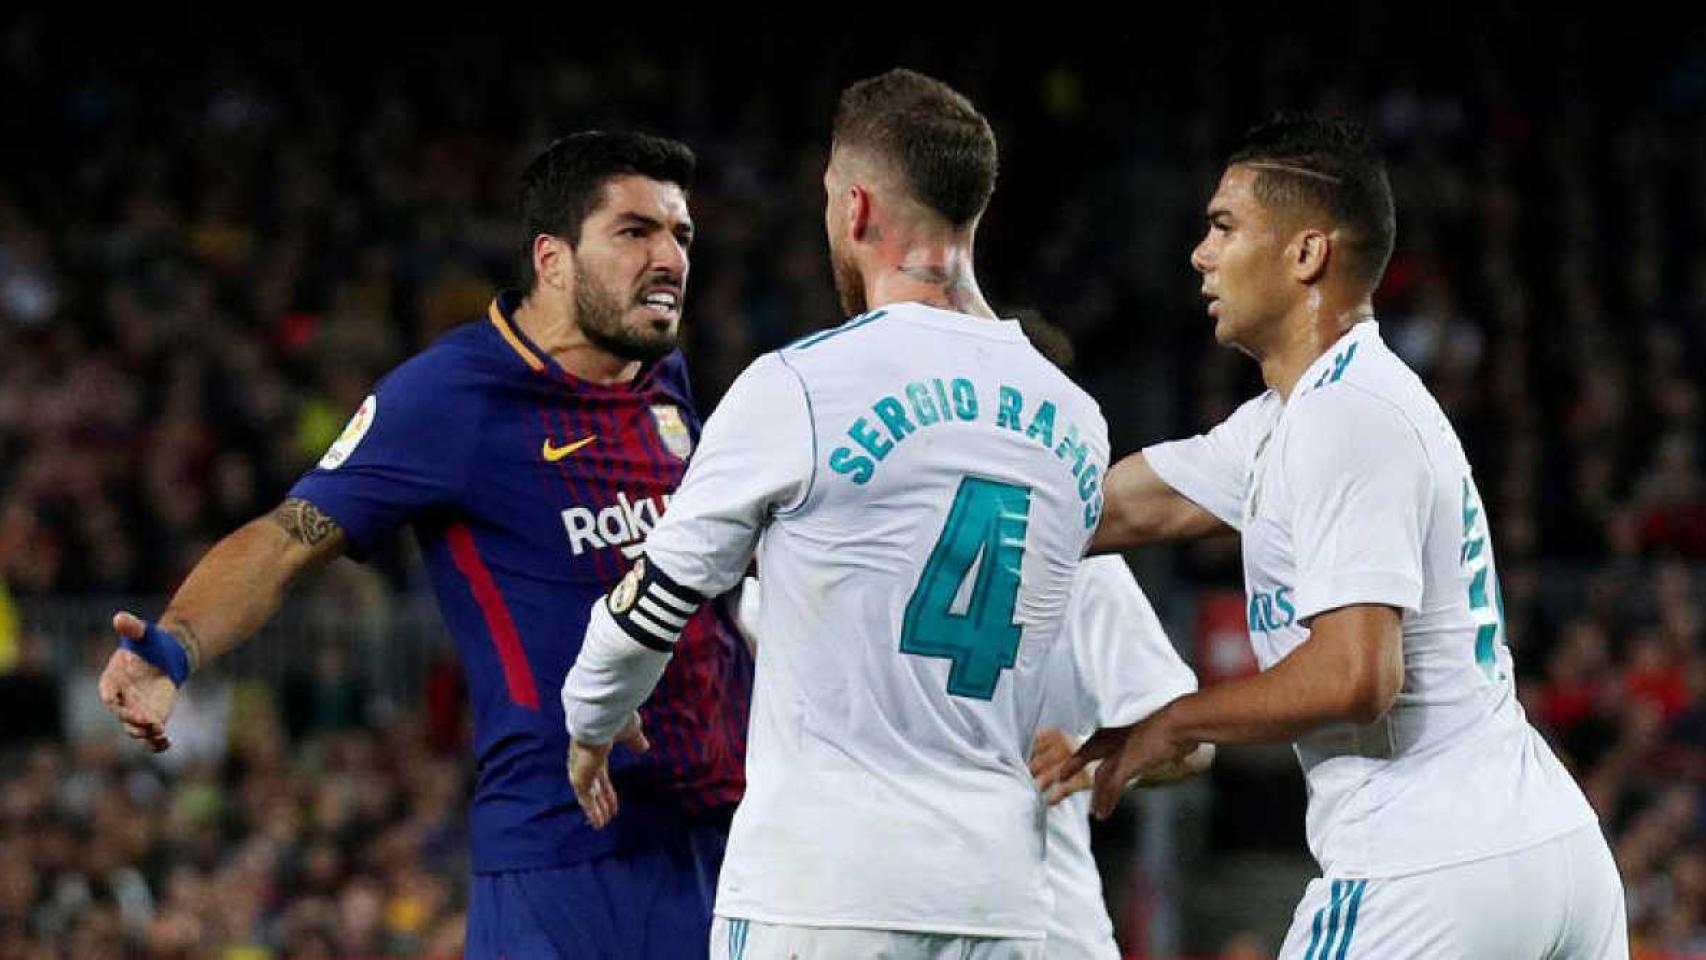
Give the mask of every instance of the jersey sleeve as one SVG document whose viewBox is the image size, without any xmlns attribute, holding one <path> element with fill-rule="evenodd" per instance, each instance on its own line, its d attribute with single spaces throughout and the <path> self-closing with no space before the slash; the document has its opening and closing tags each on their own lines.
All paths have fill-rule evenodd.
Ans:
<svg viewBox="0 0 1706 960">
<path fill-rule="evenodd" d="M 445 383 L 440 368 L 424 354 L 384 377 L 316 467 L 299 479 L 287 496 L 308 500 L 333 519 L 346 534 L 352 556 L 363 557 L 393 531 L 423 510 L 455 502 L 460 497 L 471 467 L 473 438 L 478 436 L 482 402 L 472 391 Z"/>
<path fill-rule="evenodd" d="M 804 387 L 796 372 L 776 353 L 759 358 L 736 380 L 704 426 L 703 434 L 681 484 L 662 519 L 647 538 L 645 553 L 650 562 L 680 585 L 707 597 L 718 596 L 738 583 L 746 571 L 764 525 L 774 513 L 798 504 L 808 494 L 814 465 L 814 436 Z"/>
<path fill-rule="evenodd" d="M 1401 413 L 1383 400 L 1347 385 L 1303 398 L 1309 407 L 1297 411 L 1285 450 L 1284 470 L 1292 485 L 1294 509 L 1292 520 L 1293 549 L 1296 559 L 1297 617 L 1304 621 L 1320 613 L 1352 604 L 1382 604 L 1408 611 L 1418 610 L 1423 596 L 1423 546 L 1432 508 L 1433 471 L 1421 438 Z"/>
<path fill-rule="evenodd" d="M 765 522 L 778 510 L 799 503 L 809 492 L 814 460 L 812 427 L 803 384 L 777 353 L 758 359 L 737 379 L 705 425 L 703 436 L 670 506 L 647 539 L 644 556 L 612 593 L 595 604 L 581 649 L 561 689 L 566 723 L 572 737 L 587 742 L 607 742 L 654 688 L 691 613 L 707 599 L 724 593 L 742 580 Z"/>
<path fill-rule="evenodd" d="M 1071 647 L 1082 692 L 1093 700 L 1099 727 L 1122 726 L 1138 722 L 1175 699 L 1198 689 L 1196 676 L 1178 654 L 1123 558 L 1116 556 L 1086 558 L 1075 577 L 1066 635 Z"/>
<path fill-rule="evenodd" d="M 1273 424 L 1277 397 L 1270 391 L 1246 402 L 1228 418 L 1205 434 L 1149 446 L 1142 451 L 1147 463 L 1165 483 L 1233 528 L 1241 531 L 1244 499 L 1247 492 L 1251 469 L 1259 448 Z"/>
</svg>

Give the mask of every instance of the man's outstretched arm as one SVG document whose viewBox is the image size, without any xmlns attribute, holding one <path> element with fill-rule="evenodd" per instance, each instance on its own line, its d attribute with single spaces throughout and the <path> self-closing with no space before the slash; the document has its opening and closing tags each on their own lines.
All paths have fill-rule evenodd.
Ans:
<svg viewBox="0 0 1706 960">
<path fill-rule="evenodd" d="M 1137 725 L 1101 730 L 1069 760 L 1040 779 L 1047 785 L 1070 779 L 1094 759 L 1106 759 L 1096 776 L 1096 813 L 1103 817 L 1112 811 L 1126 783 L 1183 759 L 1203 743 L 1291 742 L 1330 723 L 1372 724 L 1392 707 L 1404 677 L 1400 610 L 1384 605 L 1357 604 L 1321 613 L 1311 624 L 1311 637 L 1274 667 L 1256 675 L 1184 696 Z"/>
<path fill-rule="evenodd" d="M 1104 479 L 1104 512 L 1089 552 L 1102 553 L 1160 542 L 1187 540 L 1241 529 L 1253 466 L 1279 414 L 1280 401 L 1271 391 L 1245 402 L 1231 416 L 1203 434 L 1151 445 L 1114 463 Z"/>
<path fill-rule="evenodd" d="M 1212 513 L 1170 487 L 1146 460 L 1142 451 L 1127 456 L 1115 463 L 1104 480 L 1104 511 L 1088 552 L 1098 554 L 1163 542 L 1195 539 L 1217 533 L 1230 532 L 1231 528 Z"/>
<path fill-rule="evenodd" d="M 102 701 L 125 725 L 128 733 L 157 752 L 170 746 L 164 731 L 179 685 L 190 671 L 212 662 L 246 640 L 277 612 L 289 584 L 304 572 L 318 567 L 345 552 L 346 538 L 338 525 L 306 499 L 289 498 L 266 517 L 257 518 L 220 540 L 195 566 L 154 625 L 128 611 L 116 613 L 112 625 L 123 645 L 113 653 L 98 683 Z"/>
</svg>

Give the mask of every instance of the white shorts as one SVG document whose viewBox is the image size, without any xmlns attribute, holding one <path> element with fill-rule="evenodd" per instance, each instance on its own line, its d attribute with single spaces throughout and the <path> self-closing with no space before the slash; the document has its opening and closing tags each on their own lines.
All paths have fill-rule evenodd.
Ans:
<svg viewBox="0 0 1706 960">
<path fill-rule="evenodd" d="M 1382 879 L 1316 879 L 1311 881 L 1298 907 L 1280 955 L 1281 960 L 1336 960 L 1422 958 L 1429 960 L 1628 960 L 1629 948 L 1623 890 L 1613 857 L 1597 825 L 1589 826 L 1521 851 L 1402 877 Z"/>
<path fill-rule="evenodd" d="M 991 938 L 867 929 L 778 925 L 718 916 L 713 919 L 710 940 L 710 960 L 1044 960 L 1044 940 Z"/>
</svg>

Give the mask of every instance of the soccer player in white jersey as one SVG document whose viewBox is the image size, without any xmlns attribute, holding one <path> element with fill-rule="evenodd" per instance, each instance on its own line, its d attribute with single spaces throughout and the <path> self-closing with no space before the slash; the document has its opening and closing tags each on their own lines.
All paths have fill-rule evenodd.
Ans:
<svg viewBox="0 0 1706 960">
<path fill-rule="evenodd" d="M 1241 533 L 1250 632 L 1262 673 L 1181 698 L 1133 728 L 1102 731 L 1053 775 L 1067 776 L 1089 757 L 1108 756 L 1097 776 L 1095 809 L 1106 816 L 1125 781 L 1201 742 L 1293 742 L 1310 787 L 1306 834 L 1324 875 L 1308 886 L 1281 951 L 1287 960 L 1362 958 L 1609 958 L 1629 955 L 1621 886 L 1609 849 L 1580 790 L 1525 718 L 1515 696 L 1486 511 L 1455 431 L 1421 381 L 1382 343 L 1370 301 L 1393 247 L 1394 211 L 1384 167 L 1361 130 L 1345 122 L 1284 117 L 1251 131 L 1232 156 L 1207 210 L 1208 232 L 1193 254 L 1217 340 L 1254 357 L 1269 388 L 1206 435 L 1152 447 L 1120 461 L 1109 477 L 1098 548 L 1202 536 L 1228 527 Z"/>
<path fill-rule="evenodd" d="M 1196 677 L 1178 655 L 1125 561 L 1116 555 L 1084 559 L 1075 577 L 1065 636 L 1050 660 L 1043 726 L 1033 747 L 1032 769 L 1071 752 L 1070 745 L 1101 727 L 1114 727 L 1139 722 L 1169 702 L 1197 689 Z M 1119 956 L 1103 895 L 1100 874 L 1092 855 L 1089 828 L 1090 798 L 1087 781 L 1080 791 L 1049 809 L 1046 860 L 1054 904 L 1047 933 L 1046 960 L 1116 960 Z M 1204 744 L 1170 770 L 1144 778 L 1147 785 L 1168 782 L 1202 772 L 1212 759 L 1212 746 Z"/>
<path fill-rule="evenodd" d="M 1127 564 L 1120 557 L 1104 556 L 1083 560 L 1075 576 L 1063 642 L 1055 644 L 1047 670 L 1044 712 L 1032 748 L 1030 766 L 1035 773 L 1051 768 L 1069 756 L 1081 741 L 1099 728 L 1136 723 L 1175 698 L 1197 689 L 1196 677 L 1179 656 Z M 1089 826 L 1091 777 L 1088 768 L 1072 781 L 1072 794 L 1049 809 L 1045 860 L 1054 901 L 1044 950 L 1047 960 L 1117 960 L 1119 954 L 1092 851 Z M 1068 335 L 1033 311 L 1020 311 L 1020 324 L 1037 350 L 1066 372 L 1073 367 L 1073 349 Z M 1213 746 L 1205 743 L 1179 764 L 1144 776 L 1145 786 L 1164 785 L 1203 773 L 1212 762 Z M 750 598 L 743 591 L 740 604 L 745 609 Z"/>
<path fill-rule="evenodd" d="M 640 744 L 634 710 L 661 672 L 685 614 L 738 583 L 755 553 L 764 581 L 744 800 L 735 816 L 718 890 L 712 957 L 1040 958 L 1050 906 L 1043 857 L 1045 810 L 1025 762 L 1042 708 L 1043 671 L 1065 619 L 1074 572 L 1099 518 L 1108 439 L 1097 405 L 1032 347 L 1015 321 L 997 319 L 980 294 L 972 269 L 975 228 L 994 187 L 997 148 L 989 124 L 966 99 L 938 81 L 901 69 L 854 84 L 841 95 L 826 183 L 826 224 L 838 290 L 852 321 L 754 361 L 711 416 L 685 478 L 626 581 L 594 608 L 583 649 L 563 688 L 576 795 L 595 823 L 616 809 L 604 763 L 614 740 Z"/>
<path fill-rule="evenodd" d="M 1123 558 L 1103 555 L 1083 560 L 1075 576 L 1067 621 L 1048 661 L 1042 721 L 1032 745 L 1031 768 L 1036 771 L 1057 764 L 1098 727 L 1132 724 L 1197 687 L 1195 676 L 1177 653 Z M 1046 861 L 1053 908 L 1049 917 L 1044 955 L 1047 960 L 1116 960 L 1120 956 L 1102 891 L 1101 877 L 1092 852 L 1089 826 L 1091 777 L 1088 770 L 1074 781 L 1074 794 L 1048 809 Z M 761 643 L 757 625 L 763 587 L 751 576 L 742 583 L 736 622 L 751 643 Z M 1213 746 L 1206 744 L 1173 769 L 1144 779 L 1147 785 L 1168 783 L 1202 773 L 1212 761 Z"/>
</svg>

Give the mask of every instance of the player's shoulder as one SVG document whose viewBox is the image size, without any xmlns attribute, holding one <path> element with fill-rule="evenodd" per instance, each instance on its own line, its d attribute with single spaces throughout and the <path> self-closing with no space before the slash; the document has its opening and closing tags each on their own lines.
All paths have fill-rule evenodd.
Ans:
<svg viewBox="0 0 1706 960">
<path fill-rule="evenodd" d="M 1066 422 L 1074 424 L 1088 433 L 1087 439 L 1097 450 L 1105 455 L 1112 451 L 1106 417 L 1098 401 L 1074 380 L 1050 361 L 1038 354 L 1036 359 L 1041 365 L 1035 374 L 1049 399 L 1059 405 Z"/>
<path fill-rule="evenodd" d="M 1360 463 L 1374 466 L 1402 461 L 1425 464 L 1431 461 L 1425 425 L 1443 420 L 1443 414 L 1414 373 L 1376 339 L 1364 339 L 1354 344 L 1355 351 L 1341 349 L 1337 359 L 1327 366 L 1325 378 L 1320 376 L 1292 397 L 1286 446 L 1288 463 L 1346 467 Z"/>
<path fill-rule="evenodd" d="M 745 415 L 766 417 L 776 415 L 784 408 L 791 409 L 803 400 L 809 413 L 810 401 L 805 378 L 800 371 L 798 362 L 785 359 L 783 350 L 777 349 L 758 355 L 738 374 L 717 404 L 715 411 L 731 417 L 729 412 L 738 409 Z"/>
<path fill-rule="evenodd" d="M 400 378 L 411 382 L 446 377 L 459 381 L 494 368 L 494 360 L 502 358 L 494 348 L 494 333 L 486 321 L 472 321 L 449 329 L 424 348 L 401 363 L 387 375 L 387 379 Z"/>
<path fill-rule="evenodd" d="M 461 414 L 471 413 L 476 399 L 486 393 L 485 386 L 499 375 L 499 360 L 485 341 L 478 322 L 455 327 L 378 379 L 373 390 L 383 406 L 392 409 L 404 407 L 425 412 L 455 411 Z"/>
<path fill-rule="evenodd" d="M 836 326 L 809 334 L 786 345 L 779 351 L 789 358 L 810 356 L 816 358 L 866 350 L 886 353 L 928 351 L 947 342 L 962 342 L 966 339 L 1001 341 L 1030 346 L 1017 321 L 976 316 L 921 303 L 908 301 L 887 304 L 854 317 Z"/>
<path fill-rule="evenodd" d="M 1286 433 L 1288 448 L 1330 453 L 1330 458 L 1376 456 L 1398 444 L 1412 444 L 1417 438 L 1415 419 L 1396 398 L 1376 385 L 1346 381 L 1323 390 L 1316 390 L 1294 397 Z"/>
<path fill-rule="evenodd" d="M 1389 394 L 1416 389 L 1425 389 L 1420 378 L 1383 338 L 1378 322 L 1370 320 L 1357 323 L 1314 364 L 1300 387 L 1305 386 L 1314 391 L 1342 383 L 1379 393 Z"/>
<path fill-rule="evenodd" d="M 785 345 L 775 352 L 781 358 L 793 359 L 809 352 L 820 354 L 826 352 L 825 345 L 838 340 L 837 348 L 844 348 L 855 342 L 862 342 L 864 338 L 847 338 L 851 334 L 861 331 L 890 317 L 903 305 L 896 305 L 868 311 L 853 317 L 837 325 L 807 334 Z"/>
<path fill-rule="evenodd" d="M 685 356 L 680 349 L 675 349 L 656 361 L 651 372 L 655 376 L 677 379 L 685 379 L 688 374 L 688 368 Z"/>
<path fill-rule="evenodd" d="M 648 382 L 686 397 L 691 398 L 691 384 L 689 370 L 686 358 L 681 349 L 675 349 L 652 363 L 641 376 Z"/>
<path fill-rule="evenodd" d="M 736 383 L 748 388 L 755 383 L 767 384 L 778 381 L 786 381 L 794 385 L 800 381 L 799 362 L 797 357 L 791 359 L 787 354 L 787 348 L 783 347 L 760 354 L 750 361 L 736 379 Z"/>
<path fill-rule="evenodd" d="M 1397 419 L 1414 422 L 1437 406 L 1421 380 L 1381 339 L 1376 324 L 1369 322 L 1340 341 L 1306 372 L 1292 400 L 1297 413 L 1311 420 L 1344 421 Z"/>
</svg>

